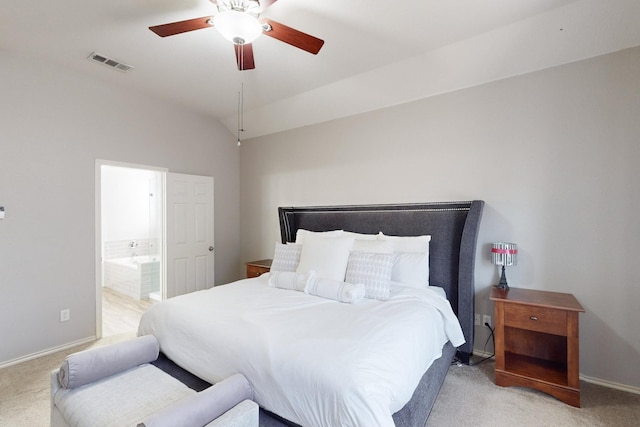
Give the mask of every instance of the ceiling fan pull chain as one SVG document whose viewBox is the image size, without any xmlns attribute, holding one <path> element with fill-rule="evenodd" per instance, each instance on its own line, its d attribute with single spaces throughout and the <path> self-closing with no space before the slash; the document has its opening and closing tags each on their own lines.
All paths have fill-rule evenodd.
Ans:
<svg viewBox="0 0 640 427">
<path fill-rule="evenodd" d="M 238 102 L 237 125 L 237 144 L 239 148 L 241 145 L 240 133 L 244 131 L 244 123 L 243 125 L 244 117 L 244 101 L 243 103 L 244 95 L 244 85 L 245 84 L 241 83 L 241 89 L 238 93 Z"/>
</svg>

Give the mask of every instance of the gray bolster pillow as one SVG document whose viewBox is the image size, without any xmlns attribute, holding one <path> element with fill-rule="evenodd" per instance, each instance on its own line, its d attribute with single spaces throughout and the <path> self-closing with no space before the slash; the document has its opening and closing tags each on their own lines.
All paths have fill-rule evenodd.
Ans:
<svg viewBox="0 0 640 427">
<path fill-rule="evenodd" d="M 183 427 L 204 426 L 229 410 L 242 401 L 253 398 L 253 393 L 250 384 L 242 374 L 235 374 L 198 393 L 186 397 L 162 409 L 154 414 L 142 424 L 138 424 L 138 427 Z"/>
<path fill-rule="evenodd" d="M 102 347 L 75 353 L 68 356 L 59 369 L 58 378 L 61 387 L 69 389 L 79 387 L 124 371 L 145 363 L 148 363 L 157 359 L 159 354 L 159 345 L 155 337 L 151 335 L 147 335 L 121 342 Z"/>
</svg>

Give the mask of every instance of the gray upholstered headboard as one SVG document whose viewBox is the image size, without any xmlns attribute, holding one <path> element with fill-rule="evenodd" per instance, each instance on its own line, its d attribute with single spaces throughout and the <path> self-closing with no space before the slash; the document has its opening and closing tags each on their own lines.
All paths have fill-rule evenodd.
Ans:
<svg viewBox="0 0 640 427">
<path fill-rule="evenodd" d="M 298 228 L 314 231 L 324 231 L 338 229 L 361 233 L 376 234 L 380 231 L 388 235 L 401 235 L 408 236 L 431 235 L 430 250 L 430 284 L 443 287 L 460 322 L 467 342 L 458 349 L 458 358 L 467 364 L 473 349 L 474 323 L 474 271 L 477 237 L 484 201 L 472 201 L 387 205 L 328 206 L 318 207 L 279 207 L 279 214 L 282 242 L 294 242 Z"/>
</svg>

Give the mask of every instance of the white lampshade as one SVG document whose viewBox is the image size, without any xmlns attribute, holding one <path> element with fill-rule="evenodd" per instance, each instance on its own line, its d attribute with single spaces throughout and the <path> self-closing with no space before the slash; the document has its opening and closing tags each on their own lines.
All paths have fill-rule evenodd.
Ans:
<svg viewBox="0 0 640 427">
<path fill-rule="evenodd" d="M 493 265 L 508 266 L 517 265 L 517 252 L 518 254 L 517 245 L 514 243 L 497 242 L 492 244 L 491 250 L 492 260 Z"/>
<path fill-rule="evenodd" d="M 217 13 L 214 17 L 213 20 L 214 27 L 227 39 L 231 41 L 235 44 L 241 45 L 251 43 L 262 34 L 263 29 L 256 17 L 244 12 L 233 10 L 228 10 Z"/>
</svg>

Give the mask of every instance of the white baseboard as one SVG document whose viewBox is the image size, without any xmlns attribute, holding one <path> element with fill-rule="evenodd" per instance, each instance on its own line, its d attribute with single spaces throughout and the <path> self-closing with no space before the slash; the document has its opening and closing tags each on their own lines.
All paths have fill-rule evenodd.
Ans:
<svg viewBox="0 0 640 427">
<path fill-rule="evenodd" d="M 485 358 L 489 357 L 493 355 L 493 353 L 491 353 L 476 349 L 473 349 L 473 355 L 476 356 L 483 358 Z"/>
<path fill-rule="evenodd" d="M 631 386 L 600 379 L 595 378 L 580 374 L 580 379 L 586 382 L 606 387 L 636 394 L 640 395 L 640 387 Z"/>
<path fill-rule="evenodd" d="M 0 369 L 11 366 L 38 358 L 44 356 L 75 347 L 79 345 L 90 343 L 96 341 L 97 337 L 92 336 L 59 346 L 51 348 L 24 356 L 4 362 L 0 363 Z"/>
<path fill-rule="evenodd" d="M 580 379 L 586 382 L 610 388 L 627 392 L 640 395 L 640 387 L 638 387 L 622 384 L 600 379 L 587 376 L 583 374 L 580 374 Z M 492 355 L 492 353 L 488 353 L 477 349 L 473 349 L 473 355 L 480 357 L 488 357 Z"/>
</svg>

